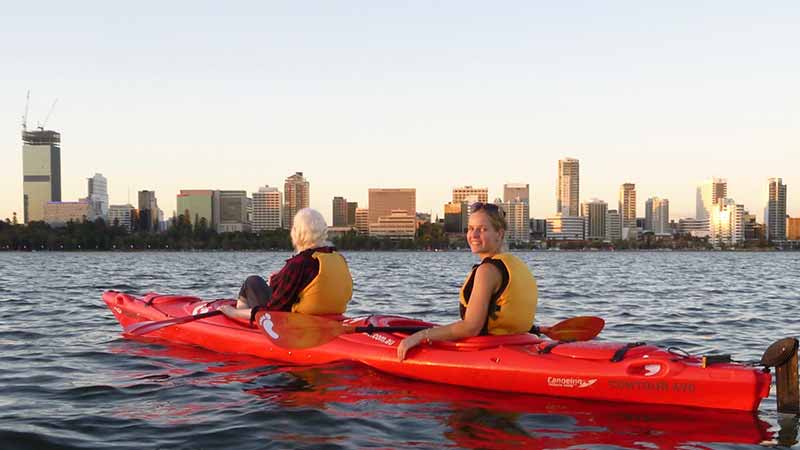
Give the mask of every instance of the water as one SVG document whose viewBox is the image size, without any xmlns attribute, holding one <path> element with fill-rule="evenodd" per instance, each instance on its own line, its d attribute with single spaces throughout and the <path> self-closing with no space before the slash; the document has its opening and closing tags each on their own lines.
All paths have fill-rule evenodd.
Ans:
<svg viewBox="0 0 800 450">
<path fill-rule="evenodd" d="M 776 414 L 774 395 L 764 401 L 756 416 L 491 393 L 401 379 L 354 364 L 296 367 L 258 359 L 213 353 L 196 348 L 130 341 L 120 338 L 120 326 L 99 298 L 106 288 L 129 292 L 187 293 L 207 298 L 232 297 L 247 274 L 268 274 L 280 268 L 288 254 L 282 253 L 0 253 L 0 449 L 51 449 L 135 448 L 139 449 L 360 448 L 692 448 L 753 448 L 780 445 L 796 448 L 797 420 Z M 800 302 L 800 253 L 690 253 L 668 252 L 610 253 L 535 252 L 518 254 L 533 268 L 541 289 L 537 322 L 545 325 L 578 315 L 598 315 L 607 320 L 600 339 L 648 342 L 703 353 L 729 353 L 739 360 L 757 360 L 768 344 L 781 337 L 800 335 L 797 307 Z M 350 314 L 387 313 L 406 315 L 442 323 L 457 317 L 457 290 L 475 259 L 470 253 L 366 253 L 346 253 L 356 283 Z"/>
</svg>

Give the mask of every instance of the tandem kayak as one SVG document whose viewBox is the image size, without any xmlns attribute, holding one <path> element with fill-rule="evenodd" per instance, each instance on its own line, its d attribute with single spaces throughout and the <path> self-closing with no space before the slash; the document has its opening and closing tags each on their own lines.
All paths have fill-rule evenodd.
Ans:
<svg viewBox="0 0 800 450">
<path fill-rule="evenodd" d="M 309 348 L 287 348 L 278 344 L 281 332 L 314 342 L 315 334 L 322 331 L 304 325 L 292 330 L 292 313 L 269 312 L 259 314 L 255 326 L 227 318 L 220 314 L 153 330 L 147 337 L 197 346 L 219 352 L 243 354 L 301 365 L 324 364 L 341 361 L 355 361 L 384 372 L 408 378 L 488 390 L 629 403 L 668 405 L 746 411 L 754 411 L 770 392 L 771 375 L 765 370 L 724 359 L 705 358 L 641 343 L 599 342 L 559 342 L 540 338 L 532 334 L 501 336 L 480 336 L 453 342 L 437 342 L 412 349 L 405 361 L 397 361 L 396 349 L 405 334 L 397 332 L 348 333 L 339 335 Z M 160 321 L 215 311 L 222 304 L 232 304 L 233 300 L 208 301 L 190 296 L 149 294 L 140 297 L 109 290 L 102 297 L 124 329 L 147 321 Z M 425 322 L 397 316 L 375 315 L 361 318 L 332 318 L 323 322 L 356 327 L 401 327 L 430 326 Z"/>
</svg>

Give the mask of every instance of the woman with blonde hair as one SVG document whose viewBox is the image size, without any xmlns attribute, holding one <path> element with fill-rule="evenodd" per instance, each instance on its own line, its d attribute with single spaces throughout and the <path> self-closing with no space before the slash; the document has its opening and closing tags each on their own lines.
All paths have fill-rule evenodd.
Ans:
<svg viewBox="0 0 800 450">
<path fill-rule="evenodd" d="M 219 308 L 225 315 L 232 318 L 251 319 L 259 309 L 278 311 L 288 311 L 309 314 L 341 314 L 345 312 L 347 304 L 352 296 L 352 278 L 346 261 L 327 239 L 327 226 L 323 217 L 318 211 L 306 207 L 295 214 L 290 235 L 296 253 L 289 259 L 281 270 L 271 275 L 268 284 L 262 277 L 255 275 L 248 277 L 240 290 L 236 307 L 228 305 Z"/>
<path fill-rule="evenodd" d="M 397 349 L 398 360 L 405 359 L 408 351 L 424 342 L 455 340 L 480 335 L 499 335 L 527 333 L 533 325 L 538 298 L 536 281 L 527 265 L 517 257 L 505 251 L 504 239 L 507 228 L 504 212 L 495 204 L 478 202 L 472 205 L 466 237 L 472 252 L 481 258 L 480 264 L 475 265 L 463 284 L 460 293 L 460 306 L 461 320 L 442 326 L 430 328 L 413 334 L 402 340 Z"/>
</svg>

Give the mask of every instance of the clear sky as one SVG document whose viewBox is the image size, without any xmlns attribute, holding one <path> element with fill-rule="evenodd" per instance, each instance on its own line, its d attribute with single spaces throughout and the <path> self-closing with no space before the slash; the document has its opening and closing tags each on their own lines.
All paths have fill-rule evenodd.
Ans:
<svg viewBox="0 0 800 450">
<path fill-rule="evenodd" d="M 369 187 L 416 187 L 418 210 L 440 215 L 455 185 L 488 186 L 490 198 L 501 196 L 504 182 L 526 182 L 532 187 L 532 216 L 542 218 L 554 213 L 557 160 L 569 156 L 581 161 L 581 201 L 597 197 L 615 206 L 621 182 L 636 182 L 640 217 L 647 197 L 669 198 L 672 218 L 694 216 L 696 184 L 713 176 L 728 178 L 730 196 L 761 217 L 767 177 L 780 176 L 788 186 L 788 214 L 800 217 L 800 1 L 643 1 L 495 1 L 378 2 L 374 1 L 162 1 L 117 2 L 68 1 L 4 2 L 0 27 L 0 219 L 22 212 L 21 118 L 27 89 L 31 91 L 29 128 L 43 120 L 55 98 L 59 100 L 46 126 L 62 133 L 62 200 L 73 200 L 86 195 L 86 179 L 98 171 L 108 178 L 111 204 L 136 202 L 136 190 L 155 189 L 161 207 L 171 216 L 179 188 L 244 189 L 251 193 L 266 184 L 282 189 L 285 177 L 301 170 L 311 183 L 311 204 L 330 219 L 332 196 L 340 195 L 365 207 Z"/>
</svg>

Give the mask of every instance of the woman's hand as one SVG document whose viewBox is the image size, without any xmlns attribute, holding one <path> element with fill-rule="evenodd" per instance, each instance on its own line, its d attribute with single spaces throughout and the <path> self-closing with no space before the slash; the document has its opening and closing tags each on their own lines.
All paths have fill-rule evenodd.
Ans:
<svg viewBox="0 0 800 450">
<path fill-rule="evenodd" d="M 403 361 L 406 357 L 408 351 L 413 348 L 419 345 L 428 335 L 429 330 L 427 329 L 415 333 L 409 336 L 402 340 L 398 346 L 397 351 L 397 356 L 399 361 Z"/>
<path fill-rule="evenodd" d="M 233 306 L 229 305 L 223 305 L 218 308 L 219 312 L 220 311 L 226 316 L 230 318 L 236 318 L 238 309 Z"/>
</svg>

